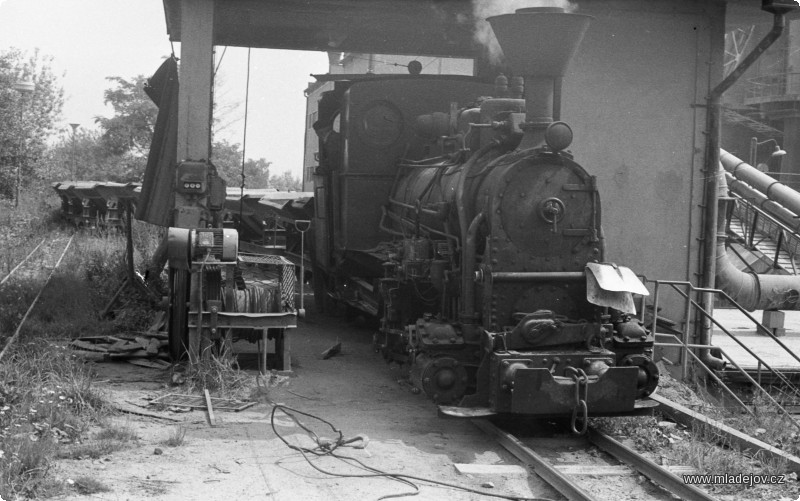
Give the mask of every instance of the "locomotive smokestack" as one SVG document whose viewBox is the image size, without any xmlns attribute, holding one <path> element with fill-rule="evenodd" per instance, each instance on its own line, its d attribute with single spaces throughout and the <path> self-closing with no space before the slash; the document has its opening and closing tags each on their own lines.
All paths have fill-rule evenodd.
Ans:
<svg viewBox="0 0 800 501">
<path fill-rule="evenodd" d="M 524 149 L 539 146 L 543 143 L 544 131 L 553 120 L 553 92 L 555 80 L 565 74 L 568 65 L 578 48 L 592 17 L 587 15 L 567 13 L 564 9 L 551 7 L 518 9 L 515 14 L 506 14 L 487 18 L 509 64 L 515 73 L 524 76 L 525 82 L 526 115 L 525 134 L 519 149 Z"/>
</svg>

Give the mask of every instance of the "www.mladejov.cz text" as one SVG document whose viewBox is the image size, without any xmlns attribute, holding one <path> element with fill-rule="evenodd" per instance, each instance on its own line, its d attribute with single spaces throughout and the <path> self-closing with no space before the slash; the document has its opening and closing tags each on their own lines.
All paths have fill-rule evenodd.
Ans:
<svg viewBox="0 0 800 501">
<path fill-rule="evenodd" d="M 746 485 L 750 487 L 754 485 L 767 484 L 785 484 L 785 475 L 768 475 L 746 474 L 719 474 L 715 475 L 707 474 L 705 475 L 682 475 L 685 484 L 726 485 Z"/>
</svg>

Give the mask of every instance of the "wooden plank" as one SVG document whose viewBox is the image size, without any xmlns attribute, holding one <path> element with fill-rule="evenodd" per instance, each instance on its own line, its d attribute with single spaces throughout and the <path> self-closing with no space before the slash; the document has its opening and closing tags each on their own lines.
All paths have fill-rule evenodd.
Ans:
<svg viewBox="0 0 800 501">
<path fill-rule="evenodd" d="M 165 367 L 161 364 L 151 360 L 138 358 L 132 358 L 127 360 L 128 363 L 139 366 L 161 370 L 165 369 L 170 366 Z"/>
<path fill-rule="evenodd" d="M 144 416 L 166 420 L 174 422 L 182 422 L 182 419 L 178 419 L 148 411 L 143 409 L 139 409 L 124 403 L 113 401 L 107 403 L 112 407 L 122 412 L 137 415 Z"/>
<path fill-rule="evenodd" d="M 103 352 L 103 353 L 108 352 L 107 347 L 97 344 L 87 342 L 76 339 L 71 342 L 71 345 L 84 350 L 88 351 Z"/>
<path fill-rule="evenodd" d="M 622 465 L 601 465 L 579 464 L 564 464 L 554 466 L 558 471 L 566 475 L 571 475 L 578 476 L 582 475 L 599 476 L 631 476 L 638 473 L 626 466 Z"/>
<path fill-rule="evenodd" d="M 207 389 L 204 389 L 204 392 L 209 421 L 211 427 L 215 427 L 215 421 L 211 399 L 211 398 Z"/>
<path fill-rule="evenodd" d="M 579 476 L 583 475 L 594 476 L 622 476 L 639 475 L 636 471 L 625 465 L 598 465 L 576 464 L 562 464 L 554 466 L 557 470 L 566 475 L 570 475 Z M 677 475 L 688 474 L 697 474 L 697 470 L 693 467 L 676 465 L 664 467 L 670 472 Z"/>
<path fill-rule="evenodd" d="M 741 451 L 746 452 L 750 455 L 760 454 L 769 456 L 775 459 L 784 459 L 787 464 L 787 471 L 794 472 L 800 472 L 800 458 L 796 457 L 713 419 L 667 399 L 657 394 L 649 396 L 660 404 L 659 409 L 662 413 L 677 422 L 689 427 L 701 423 L 714 429 L 726 438 L 728 442 L 739 447 Z"/>
<path fill-rule="evenodd" d="M 108 347 L 108 352 L 126 352 L 135 351 L 141 349 L 140 344 L 136 343 L 132 343 L 126 340 L 121 340 Z"/>
<path fill-rule="evenodd" d="M 524 467 L 517 465 L 478 464 L 471 464 L 455 463 L 454 466 L 457 471 L 462 474 L 483 475 L 496 475 L 519 476 L 527 477 L 528 473 Z"/>
</svg>

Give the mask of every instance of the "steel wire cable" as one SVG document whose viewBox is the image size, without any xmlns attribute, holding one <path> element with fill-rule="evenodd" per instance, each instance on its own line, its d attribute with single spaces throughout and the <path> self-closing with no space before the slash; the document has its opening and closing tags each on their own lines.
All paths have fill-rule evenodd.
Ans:
<svg viewBox="0 0 800 501">
<path fill-rule="evenodd" d="M 299 452 L 310 466 L 321 473 L 332 476 L 344 478 L 367 478 L 382 477 L 392 479 L 415 488 L 415 492 L 385 495 L 378 498 L 379 500 L 418 495 L 420 491 L 418 486 L 412 480 L 485 496 L 518 501 L 553 501 L 547 498 L 516 496 L 505 494 L 487 492 L 460 485 L 418 476 L 384 471 L 365 464 L 357 458 L 334 453 L 337 448 L 347 445 L 343 433 L 331 423 L 317 416 L 283 405 L 275 404 L 270 416 L 270 424 L 275 435 L 288 447 Z M 303 447 L 289 443 L 277 430 L 275 424 L 275 414 L 279 410 L 287 416 L 310 436 L 318 445 L 314 448 Z M 313 463 L 307 454 L 312 454 L 318 457 L 331 456 L 352 466 L 357 466 L 371 473 L 353 474 L 347 474 L 328 471 L 321 468 Z M 315 432 L 301 422 L 291 413 L 296 413 L 320 421 L 328 426 L 340 437 L 334 441 L 322 441 Z"/>
</svg>

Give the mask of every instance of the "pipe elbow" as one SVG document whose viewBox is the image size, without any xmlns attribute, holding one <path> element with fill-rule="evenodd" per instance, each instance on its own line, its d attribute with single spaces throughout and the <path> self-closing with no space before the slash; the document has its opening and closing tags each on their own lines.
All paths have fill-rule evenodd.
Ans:
<svg viewBox="0 0 800 501">
<path fill-rule="evenodd" d="M 792 275 L 776 275 L 758 274 L 739 270 L 730 261 L 723 244 L 718 247 L 717 260 L 716 287 L 726 293 L 743 308 L 749 311 L 768 309 L 795 310 L 800 309 L 800 276 Z"/>
</svg>

